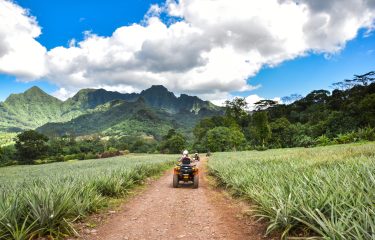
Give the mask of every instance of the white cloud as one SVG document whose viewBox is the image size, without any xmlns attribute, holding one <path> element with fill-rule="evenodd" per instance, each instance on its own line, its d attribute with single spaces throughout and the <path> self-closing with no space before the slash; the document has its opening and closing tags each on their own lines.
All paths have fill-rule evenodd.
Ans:
<svg viewBox="0 0 375 240">
<path fill-rule="evenodd" d="M 169 0 L 163 5 L 152 5 L 141 23 L 120 27 L 110 36 L 99 36 L 89 32 L 85 33 L 85 38 L 82 42 L 70 41 L 69 47 L 58 47 L 50 50 L 44 56 L 45 50 L 35 39 L 40 33 L 40 29 L 35 20 L 24 10 L 9 1 L 0 0 L 2 4 L 8 6 L 8 10 L 27 23 L 20 31 L 14 27 L 6 30 L 0 25 L 0 36 L 4 35 L 6 40 L 19 32 L 24 33 L 25 42 L 7 44 L 0 37 L 0 71 L 22 76 L 22 69 L 31 76 L 38 77 L 43 76 L 69 93 L 85 87 L 116 89 L 124 92 L 141 90 L 153 84 L 162 84 L 174 92 L 194 94 L 217 103 L 231 97 L 231 91 L 250 91 L 253 87 L 248 83 L 248 79 L 255 75 L 264 66 L 274 66 L 284 61 L 315 52 L 330 54 L 335 54 L 343 48 L 346 42 L 356 37 L 359 28 L 374 29 L 375 5 L 373 0 L 316 0 L 312 1 L 272 0 L 255 1 L 243 0 L 183 0 L 177 1 Z M 25 64 L 16 64 L 17 69 L 12 69 L 13 65 L 1 65 L 2 54 L 10 52 L 10 49 L 16 49 L 19 55 L 27 55 L 24 59 L 34 59 L 36 55 L 41 60 L 34 63 L 46 61 L 45 65 L 38 63 L 39 69 Z M 177 17 L 183 19 L 167 24 L 163 23 L 159 17 L 163 12 L 171 17 Z M 11 26 L 17 26 L 18 20 L 8 17 Z M 24 52 L 26 45 L 35 53 Z M 13 59 L 22 57 L 13 53 Z"/>
<path fill-rule="evenodd" d="M 231 101 L 235 98 L 244 98 L 248 105 L 247 109 L 250 111 L 256 110 L 255 109 L 255 103 L 265 99 L 267 99 L 256 94 L 252 94 L 245 97 L 231 95 L 229 94 L 223 96 L 219 96 L 219 98 L 211 101 L 213 103 L 219 106 L 225 106 L 225 101 L 227 100 L 231 100 Z M 274 97 L 272 100 L 277 102 L 281 104 L 282 102 L 280 97 Z"/>
<path fill-rule="evenodd" d="M 74 94 L 74 92 L 70 92 L 64 88 L 61 88 L 56 91 L 52 93 L 52 97 L 53 96 L 59 99 L 64 100 L 65 100 L 73 96 Z"/>
<path fill-rule="evenodd" d="M 35 18 L 29 15 L 28 11 L 22 8 L 10 1 L 0 0 L 0 73 L 12 74 L 23 80 L 29 80 L 38 78 L 44 76 L 47 70 L 46 68 L 45 59 L 46 48 L 34 39 L 41 35 L 41 30 Z"/>
<path fill-rule="evenodd" d="M 261 101 L 259 100 L 263 100 L 266 99 L 255 94 L 251 94 L 253 95 L 250 95 L 246 97 L 245 98 L 245 99 L 248 104 L 248 109 L 252 111 L 253 110 L 255 110 L 255 103 Z M 274 97 L 273 99 L 269 99 L 275 101 L 281 104 L 282 102 L 280 97 Z"/>
</svg>

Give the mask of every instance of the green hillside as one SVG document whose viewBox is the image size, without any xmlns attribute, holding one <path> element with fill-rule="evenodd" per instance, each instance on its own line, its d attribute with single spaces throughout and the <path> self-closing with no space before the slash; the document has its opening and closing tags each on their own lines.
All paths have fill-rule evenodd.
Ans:
<svg viewBox="0 0 375 240">
<path fill-rule="evenodd" d="M 37 87 L 33 87 L 21 94 L 11 94 L 0 106 L 0 131 L 7 131 L 11 132 L 20 129 L 28 129 L 40 126 L 48 122 L 60 121 L 64 120 L 61 117 L 63 102 L 58 99 L 47 94 Z"/>
<path fill-rule="evenodd" d="M 173 126 L 167 121 L 161 121 L 166 120 L 161 113 L 147 106 L 143 100 L 140 99 L 135 102 L 128 102 L 121 100 L 116 100 L 104 105 L 101 105 L 94 109 L 93 112 L 82 115 L 65 123 L 49 123 L 37 129 L 41 132 L 47 135 L 86 135 L 104 132 L 122 135 L 143 134 L 141 133 L 154 135 L 161 132 L 165 133 L 169 129 Z"/>
<path fill-rule="evenodd" d="M 201 115 L 194 112 L 184 111 L 174 114 L 164 109 L 160 109 L 149 106 L 143 98 L 139 98 L 136 102 L 129 102 L 121 100 L 116 100 L 97 107 L 89 113 L 82 115 L 67 122 L 61 123 L 48 123 L 38 128 L 38 131 L 50 136 L 75 135 L 73 136 L 87 135 L 101 133 L 111 136 L 148 135 L 151 135 L 159 139 L 168 132 L 170 128 L 179 129 L 192 137 L 192 129 L 198 121 L 208 115 L 203 111 Z"/>
<path fill-rule="evenodd" d="M 140 93 L 123 94 L 118 92 L 107 91 L 103 89 L 83 89 L 71 98 L 63 101 L 49 95 L 37 87 L 33 87 L 23 93 L 10 95 L 4 103 L 0 103 L 0 132 L 17 132 L 27 129 L 36 129 L 50 136 L 73 135 L 105 134 L 110 135 L 150 135 L 159 137 L 172 128 L 178 128 L 184 132 L 189 133 L 197 121 L 205 117 L 221 114 L 222 109 L 207 101 L 203 101 L 197 97 L 190 96 L 183 94 L 178 98 L 164 87 L 159 85 L 145 90 Z"/>
</svg>

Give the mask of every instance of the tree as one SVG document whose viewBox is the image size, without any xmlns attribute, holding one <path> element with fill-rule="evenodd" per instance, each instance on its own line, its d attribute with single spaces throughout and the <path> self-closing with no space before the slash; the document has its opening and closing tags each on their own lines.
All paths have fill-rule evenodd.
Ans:
<svg viewBox="0 0 375 240">
<path fill-rule="evenodd" d="M 225 151 L 238 150 L 244 144 L 245 140 L 245 138 L 242 132 L 238 129 L 232 128 L 232 129 L 225 127 L 216 127 L 208 131 L 206 138 L 204 143 L 206 147 L 212 151 Z"/>
<path fill-rule="evenodd" d="M 177 133 L 175 129 L 171 128 L 173 129 L 170 129 L 167 134 L 168 135 L 166 135 L 162 137 L 164 141 L 165 140 L 166 140 L 170 138 L 176 134 Z"/>
<path fill-rule="evenodd" d="M 365 125 L 371 126 L 375 126 L 375 93 L 368 95 L 365 97 L 363 99 L 359 104 L 360 112 L 361 110 L 361 115 L 360 119 L 362 120 L 362 124 Z"/>
<path fill-rule="evenodd" d="M 292 94 L 288 96 L 282 97 L 281 99 L 283 103 L 288 104 L 289 104 L 301 99 L 302 97 L 302 95 L 295 93 L 293 94 Z"/>
<path fill-rule="evenodd" d="M 272 136 L 271 141 L 273 147 L 292 147 L 293 145 L 293 141 L 292 143 L 293 137 L 293 133 L 290 122 L 284 117 L 282 117 L 275 120 L 275 121 L 270 124 L 272 132 Z"/>
<path fill-rule="evenodd" d="M 212 120 L 212 118 L 205 118 L 203 119 L 197 123 L 193 130 L 193 133 L 195 137 L 197 142 L 201 141 L 208 131 L 209 130 L 215 127 L 215 123 Z"/>
<path fill-rule="evenodd" d="M 186 141 L 185 137 L 181 134 L 177 132 L 173 129 L 172 129 L 166 134 L 168 135 L 163 136 L 163 140 L 160 145 L 160 147 L 159 147 L 162 152 L 169 153 L 180 153 L 186 146 Z"/>
<path fill-rule="evenodd" d="M 327 100 L 330 95 L 330 92 L 326 90 L 315 90 L 311 92 L 303 99 L 308 102 L 308 106 L 309 105 L 316 103 L 326 103 Z"/>
<path fill-rule="evenodd" d="M 14 145 L 10 145 L 8 146 L 0 147 L 0 166 L 8 164 L 15 160 L 16 151 Z"/>
<path fill-rule="evenodd" d="M 168 138 L 167 145 L 170 153 L 180 153 L 186 146 L 186 139 L 180 134 L 174 134 L 169 140 Z"/>
<path fill-rule="evenodd" d="M 213 117 L 202 119 L 195 127 L 193 131 L 195 137 L 195 141 L 194 145 L 199 147 L 199 149 L 202 149 L 202 142 L 201 144 L 202 139 L 206 137 L 207 132 L 213 128 L 221 126 L 231 128 L 239 128 L 239 126 L 235 119 L 229 116 L 213 116 Z"/>
<path fill-rule="evenodd" d="M 356 82 L 357 82 L 364 86 L 368 86 L 368 84 L 375 81 L 375 71 L 371 71 L 365 74 L 359 75 L 354 75 L 353 81 Z"/>
<path fill-rule="evenodd" d="M 274 106 L 278 104 L 278 102 L 273 100 L 269 100 L 265 99 L 267 100 L 261 100 L 253 104 L 255 104 L 255 109 L 259 111 L 259 110 L 263 110 Z"/>
<path fill-rule="evenodd" d="M 157 145 L 157 141 L 154 139 L 146 139 L 142 137 L 136 137 L 134 142 L 130 145 L 130 149 L 128 149 L 132 152 L 139 153 L 152 153 L 156 151 Z"/>
<path fill-rule="evenodd" d="M 250 130 L 251 134 L 255 139 L 256 142 L 264 147 L 265 145 L 271 137 L 271 130 L 270 126 L 268 122 L 268 113 L 265 111 L 258 111 L 253 114 L 252 119 L 252 125 L 250 126 Z"/>
<path fill-rule="evenodd" d="M 248 114 L 246 111 L 248 103 L 246 102 L 245 98 L 240 98 L 236 97 L 231 101 L 229 100 L 225 101 L 226 115 L 231 117 L 235 119 L 238 122 L 240 122 L 242 118 L 247 116 Z"/>
<path fill-rule="evenodd" d="M 47 153 L 48 149 L 48 144 L 47 146 L 48 138 L 48 137 L 33 130 L 27 130 L 29 131 L 24 131 L 24 132 L 17 135 L 15 147 L 16 147 L 18 156 L 21 163 L 29 164 L 33 162 L 33 161 L 42 157 Z"/>
</svg>

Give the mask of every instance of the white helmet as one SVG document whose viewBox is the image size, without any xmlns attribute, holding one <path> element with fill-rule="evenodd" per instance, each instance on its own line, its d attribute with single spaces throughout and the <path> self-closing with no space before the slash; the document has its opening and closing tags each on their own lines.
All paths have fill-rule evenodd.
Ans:
<svg viewBox="0 0 375 240">
<path fill-rule="evenodd" d="M 183 155 L 188 155 L 188 151 L 186 150 L 184 150 L 183 153 Z"/>
</svg>

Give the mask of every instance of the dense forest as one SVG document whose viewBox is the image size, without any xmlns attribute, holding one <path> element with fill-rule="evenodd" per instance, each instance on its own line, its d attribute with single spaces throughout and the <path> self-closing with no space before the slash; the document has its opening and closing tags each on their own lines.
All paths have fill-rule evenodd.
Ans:
<svg viewBox="0 0 375 240">
<path fill-rule="evenodd" d="M 205 118 L 199 121 L 193 129 L 193 138 L 189 138 L 182 130 L 170 128 L 162 138 L 135 135 L 123 136 L 103 136 L 99 134 L 78 137 L 69 135 L 50 137 L 34 130 L 25 131 L 17 135 L 13 135 L 15 144 L 7 141 L 0 149 L 0 165 L 42 163 L 80 159 L 78 160 L 107 157 L 130 153 L 178 153 L 185 148 L 200 152 L 213 151 L 264 150 L 270 148 L 301 147 L 311 147 L 319 145 L 339 144 L 360 141 L 375 141 L 375 71 L 360 75 L 356 75 L 351 79 L 332 84 L 334 88 L 332 92 L 325 90 L 316 90 L 303 97 L 296 94 L 283 98 L 283 104 L 270 100 L 261 100 L 255 104 L 255 110 L 249 112 L 248 105 L 244 98 L 236 98 L 225 103 L 225 113 Z"/>
<path fill-rule="evenodd" d="M 293 147 L 309 147 L 317 145 L 339 144 L 365 140 L 375 140 L 375 72 L 372 71 L 362 75 L 356 75 L 352 78 L 333 84 L 334 91 L 316 90 L 303 97 L 296 94 L 283 98 L 284 105 L 271 100 L 262 100 L 256 103 L 255 110 L 250 112 L 246 111 L 247 104 L 244 98 L 238 98 L 226 102 L 226 114 L 222 116 L 216 116 L 202 120 L 196 126 L 194 130 L 195 140 L 194 147 L 200 150 L 223 151 L 250 149 L 259 149 Z"/>
</svg>

